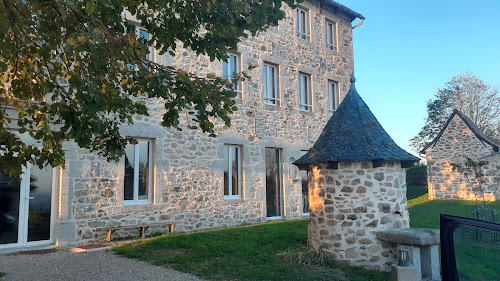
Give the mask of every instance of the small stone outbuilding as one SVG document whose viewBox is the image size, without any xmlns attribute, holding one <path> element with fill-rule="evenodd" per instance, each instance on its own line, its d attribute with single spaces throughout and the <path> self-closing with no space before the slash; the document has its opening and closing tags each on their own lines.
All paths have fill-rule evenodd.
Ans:
<svg viewBox="0 0 500 281">
<path fill-rule="evenodd" d="M 353 76 L 350 89 L 341 105 L 328 122 L 316 143 L 306 154 L 294 163 L 299 169 L 308 171 L 309 183 L 310 221 L 308 227 L 308 244 L 315 250 L 322 248 L 324 252 L 343 264 L 387 271 L 397 258 L 397 250 L 395 246 L 377 239 L 376 231 L 405 228 L 409 228 L 409 217 L 407 209 L 405 168 L 409 167 L 420 159 L 400 148 L 385 131 L 356 91 Z"/>
<path fill-rule="evenodd" d="M 494 200 L 500 196 L 494 179 L 497 175 L 496 166 L 500 165 L 499 145 L 493 140 L 489 138 L 464 114 L 455 108 L 452 113 L 436 138 L 420 152 L 426 155 L 429 197 L 433 200 L 448 200 L 452 199 L 475 200 L 477 195 L 468 180 L 459 173 L 453 170 L 451 163 L 463 164 L 468 157 L 476 161 L 484 160 L 490 162 L 485 169 L 486 183 L 484 187 L 486 199 Z"/>
</svg>

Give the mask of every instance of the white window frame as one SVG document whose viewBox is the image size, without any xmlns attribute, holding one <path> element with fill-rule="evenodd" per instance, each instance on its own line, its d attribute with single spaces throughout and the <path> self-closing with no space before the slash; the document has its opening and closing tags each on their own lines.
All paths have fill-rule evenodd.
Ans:
<svg viewBox="0 0 500 281">
<path fill-rule="evenodd" d="M 153 139 L 136 138 L 137 141 L 147 141 L 148 145 L 148 152 L 149 150 L 148 161 L 149 165 L 148 170 L 148 184 L 147 188 L 148 192 L 148 199 L 139 199 L 139 162 L 140 154 L 139 143 L 134 144 L 134 183 L 133 188 L 134 196 L 133 194 L 134 199 L 130 200 L 123 199 L 125 206 L 134 205 L 143 205 L 152 203 L 153 193 L 153 178 L 154 180 L 153 171 Z M 125 187 L 123 184 L 123 190 L 125 193 Z M 123 180 L 124 184 L 126 180 Z M 125 179 L 125 174 L 124 175 L 124 179 Z M 125 164 L 124 167 L 125 170 Z"/>
<path fill-rule="evenodd" d="M 241 73 L 241 55 L 236 53 L 231 52 L 231 53 L 226 54 L 228 55 L 228 61 L 226 62 L 222 61 L 223 67 L 223 78 L 228 79 L 232 84 L 232 79 L 234 78 L 233 74 L 236 73 L 238 74 Z M 242 89 L 241 80 L 240 80 L 234 85 L 233 86 L 233 90 L 236 94 L 235 98 L 237 98 L 241 99 L 242 95 Z"/>
<path fill-rule="evenodd" d="M 264 100 L 264 104 L 269 105 L 276 106 L 280 106 L 280 82 L 279 67 L 280 66 L 268 63 L 264 63 L 263 70 L 263 86 Z M 274 76 L 273 74 L 274 71 Z"/>
<path fill-rule="evenodd" d="M 325 40 L 326 46 L 327 48 L 336 52 L 338 51 L 338 40 L 337 23 L 334 21 L 325 18 Z"/>
<path fill-rule="evenodd" d="M 311 75 L 305 73 L 299 72 L 299 107 L 300 111 L 311 112 L 312 112 L 312 106 L 311 81 Z"/>
<path fill-rule="evenodd" d="M 301 7 L 297 7 L 296 10 L 296 31 L 297 37 L 298 37 L 305 40 L 310 40 L 310 29 L 309 18 L 310 18 L 309 14 L 309 10 L 306 9 Z"/>
<path fill-rule="evenodd" d="M 340 103 L 339 87 L 339 83 L 335 81 L 331 80 L 328 80 L 328 109 L 329 115 L 333 115 L 334 111 L 336 111 Z"/>
<path fill-rule="evenodd" d="M 225 144 L 224 146 L 224 150 L 233 148 L 237 149 L 238 161 L 238 188 L 237 186 L 238 194 L 233 196 L 232 191 L 232 182 L 231 178 L 232 172 L 232 154 L 228 152 L 228 158 L 224 159 L 224 163 L 228 163 L 228 185 L 229 183 L 228 189 L 228 193 L 230 194 L 224 194 L 224 199 L 228 200 L 235 199 L 241 199 L 242 197 L 242 147 L 239 145 L 235 145 Z M 223 194 L 225 190 L 224 185 L 224 178 L 223 181 Z"/>
</svg>

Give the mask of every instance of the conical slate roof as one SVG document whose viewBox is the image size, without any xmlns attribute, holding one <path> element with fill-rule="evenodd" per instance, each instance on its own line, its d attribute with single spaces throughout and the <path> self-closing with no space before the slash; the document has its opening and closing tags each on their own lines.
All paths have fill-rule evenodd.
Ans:
<svg viewBox="0 0 500 281">
<path fill-rule="evenodd" d="M 420 159 L 408 153 L 399 147 L 386 132 L 377 120 L 355 89 L 355 77 L 350 78 L 351 86 L 349 91 L 340 105 L 326 125 L 319 138 L 311 149 L 302 157 L 293 163 L 299 167 L 303 167 L 309 164 L 313 164 L 337 162 L 378 161 L 399 161 L 404 162 L 406 167 Z"/>
</svg>

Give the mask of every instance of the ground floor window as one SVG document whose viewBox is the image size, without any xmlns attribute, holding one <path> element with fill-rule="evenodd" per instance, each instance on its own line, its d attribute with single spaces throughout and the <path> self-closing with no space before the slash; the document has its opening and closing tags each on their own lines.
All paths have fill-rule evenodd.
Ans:
<svg viewBox="0 0 500 281">
<path fill-rule="evenodd" d="M 151 203 L 152 177 L 152 140 L 142 139 L 137 139 L 138 144 L 131 144 L 127 145 L 125 150 L 126 152 L 124 166 L 125 171 L 124 176 L 124 196 L 125 204 L 134 204 Z"/>
<path fill-rule="evenodd" d="M 224 199 L 234 199 L 241 198 L 241 175 L 242 171 L 241 166 L 241 150 L 240 146 L 232 145 L 224 145 L 224 161 L 225 165 L 224 172 Z"/>
</svg>

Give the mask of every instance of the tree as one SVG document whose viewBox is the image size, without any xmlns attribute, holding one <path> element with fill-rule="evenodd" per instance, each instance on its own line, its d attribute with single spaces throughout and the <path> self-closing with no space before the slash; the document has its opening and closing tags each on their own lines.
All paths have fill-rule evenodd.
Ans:
<svg viewBox="0 0 500 281">
<path fill-rule="evenodd" d="M 21 166 L 29 162 L 41 167 L 47 165 L 57 166 L 64 163 L 63 141 L 74 140 L 80 147 L 89 149 L 110 160 L 118 160 L 124 153 L 124 146 L 134 141 L 119 134 L 121 124 L 132 124 L 134 115 L 149 115 L 148 109 L 142 101 L 147 98 L 161 100 L 165 106 L 162 125 L 179 129 L 178 115 L 185 109 L 195 117 L 195 126 L 214 137 L 214 120 L 221 119 L 230 127 L 230 114 L 237 109 L 230 88 L 234 82 L 209 74 L 203 78 L 176 68 L 156 64 L 146 59 L 150 47 L 154 45 L 160 55 L 167 53 L 173 55 L 177 45 L 188 48 L 200 55 L 206 55 L 213 59 L 227 59 L 226 51 L 237 48 L 237 43 L 250 35 L 254 36 L 285 17 L 285 13 L 281 9 L 283 2 L 293 7 L 294 0 L 243 0 L 239 1 L 223 0 L 166 1 L 144 0 L 1 0 L 0 9 L 0 172 L 21 175 Z M 136 26 L 124 17 L 128 12 L 151 34 L 149 39 L 139 39 L 135 33 Z M 11 129 L 27 132 L 42 144 L 41 148 L 22 141 Z M 235 79 L 245 79 L 238 75 Z"/>
<path fill-rule="evenodd" d="M 470 72 L 453 77 L 443 88 L 437 90 L 434 100 L 427 101 L 427 111 L 428 115 L 425 124 L 417 135 L 410 140 L 413 147 L 419 151 L 434 139 L 440 131 L 455 107 L 467 116 L 489 137 L 496 139 L 500 139 L 500 96 L 497 89 L 490 86 Z"/>
</svg>

